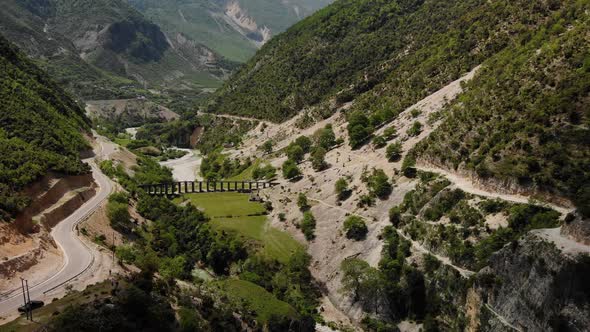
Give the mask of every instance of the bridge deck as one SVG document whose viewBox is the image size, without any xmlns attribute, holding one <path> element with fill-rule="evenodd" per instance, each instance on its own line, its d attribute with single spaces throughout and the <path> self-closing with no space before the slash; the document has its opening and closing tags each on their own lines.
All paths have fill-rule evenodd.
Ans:
<svg viewBox="0 0 590 332">
<path fill-rule="evenodd" d="M 140 185 L 140 188 L 144 189 L 149 195 L 173 195 L 195 193 L 220 192 L 248 192 L 254 190 L 269 188 L 277 184 L 276 183 L 261 181 L 181 181 L 183 182 L 178 182 L 158 184 L 152 184 Z"/>
</svg>

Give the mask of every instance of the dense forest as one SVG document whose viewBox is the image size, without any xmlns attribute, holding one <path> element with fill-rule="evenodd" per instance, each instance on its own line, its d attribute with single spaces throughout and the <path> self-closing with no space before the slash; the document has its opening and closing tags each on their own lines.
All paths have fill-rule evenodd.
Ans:
<svg viewBox="0 0 590 332">
<path fill-rule="evenodd" d="M 0 116 L 0 219 L 8 220 L 27 205 L 27 198 L 16 195 L 21 189 L 51 171 L 68 174 L 81 174 L 89 171 L 88 166 L 80 161 L 79 151 L 89 148 L 82 134 L 89 129 L 89 124 L 82 110 L 71 97 L 53 82 L 50 78 L 4 38 L 0 35 L 0 98 L 2 105 Z"/>
<path fill-rule="evenodd" d="M 568 5 L 572 1 L 560 2 L 499 1 L 493 2 L 481 0 L 457 1 L 433 1 L 415 0 L 399 1 L 379 0 L 339 1 L 297 24 L 270 42 L 229 81 L 216 94 L 216 98 L 209 104 L 209 111 L 239 114 L 279 121 L 287 119 L 306 107 L 326 102 L 335 96 L 338 103 L 349 101 L 360 95 L 356 108 L 363 111 L 379 112 L 380 121 L 384 121 L 473 68 L 494 54 L 512 45 L 517 39 L 535 29 L 549 18 L 553 11 Z"/>
<path fill-rule="evenodd" d="M 523 34 L 515 47 L 503 51 L 486 62 L 482 70 L 466 87 L 466 92 L 444 110 L 449 115 L 441 126 L 425 141 L 420 144 L 415 151 L 418 156 L 435 162 L 452 169 L 465 169 L 476 173 L 481 177 L 510 181 L 571 198 L 583 215 L 590 216 L 590 52 L 588 48 L 590 24 L 587 13 L 590 1 L 579 1 L 574 5 L 555 11 L 537 32 Z"/>
</svg>

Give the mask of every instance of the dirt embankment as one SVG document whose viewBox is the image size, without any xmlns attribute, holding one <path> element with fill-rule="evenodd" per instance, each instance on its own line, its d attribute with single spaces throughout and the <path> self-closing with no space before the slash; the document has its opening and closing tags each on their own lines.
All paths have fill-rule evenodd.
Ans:
<svg viewBox="0 0 590 332">
<path fill-rule="evenodd" d="M 0 276 L 2 280 L 0 284 L 0 291 L 13 286 L 12 280 L 17 273 L 24 272 L 35 266 L 37 270 L 54 270 L 61 265 L 61 252 L 49 234 L 52 228 L 75 211 L 88 200 L 95 195 L 95 184 L 91 174 L 75 176 L 60 176 L 56 174 L 50 174 L 21 192 L 31 198 L 32 202 L 23 212 L 18 215 L 12 223 L 0 225 Z"/>
</svg>

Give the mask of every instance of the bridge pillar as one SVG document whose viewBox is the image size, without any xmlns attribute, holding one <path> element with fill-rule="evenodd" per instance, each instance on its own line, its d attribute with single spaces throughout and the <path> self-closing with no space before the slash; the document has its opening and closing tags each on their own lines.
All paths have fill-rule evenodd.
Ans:
<svg viewBox="0 0 590 332">
<path fill-rule="evenodd" d="M 168 184 L 166 184 L 168 183 L 164 184 L 165 190 L 165 195 L 168 195 Z"/>
<path fill-rule="evenodd" d="M 238 182 L 236 182 L 238 181 L 234 182 L 234 191 L 238 191 Z"/>
<path fill-rule="evenodd" d="M 224 185 L 225 185 L 224 181 L 220 181 L 220 189 L 222 193 L 224 190 Z"/>
<path fill-rule="evenodd" d="M 202 187 L 203 182 L 199 182 L 199 192 L 203 192 Z"/>
</svg>

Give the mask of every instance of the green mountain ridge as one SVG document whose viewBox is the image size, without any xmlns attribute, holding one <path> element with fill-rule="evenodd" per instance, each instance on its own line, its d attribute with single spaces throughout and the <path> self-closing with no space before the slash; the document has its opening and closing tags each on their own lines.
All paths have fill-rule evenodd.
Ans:
<svg viewBox="0 0 590 332">
<path fill-rule="evenodd" d="M 1 102 L 0 123 L 0 219 L 8 220 L 28 204 L 28 199 L 17 194 L 21 190 L 50 171 L 67 174 L 81 174 L 89 171 L 89 167 L 80 161 L 80 151 L 89 148 L 81 133 L 89 131 L 89 122 L 81 108 L 55 83 L 23 54 L 8 42 L 4 37 L 0 36 L 0 98 Z"/>
<path fill-rule="evenodd" d="M 454 107 L 446 109 L 450 115 L 441 128 L 418 154 L 439 160 L 447 166 L 478 170 L 481 176 L 511 180 L 575 200 L 579 209 L 587 214 L 590 154 L 588 140 L 588 52 L 582 46 L 587 44 L 589 1 L 445 1 L 341 0 L 302 21 L 268 43 L 221 88 L 209 102 L 208 111 L 248 116 L 281 122 L 308 108 L 317 116 L 327 117 L 346 102 L 354 101 L 348 117 L 353 123 L 349 127 L 353 147 L 364 144 L 375 128 L 391 121 L 404 110 L 479 65 L 485 67 Z M 558 151 L 557 146 L 568 146 L 568 151 Z"/>
<path fill-rule="evenodd" d="M 201 44 L 182 34 L 165 34 L 159 26 L 145 19 L 143 15 L 121 0 L 80 1 L 66 0 L 8 0 L 0 16 L 0 32 L 34 58 L 61 84 L 84 99 L 101 99 L 131 97 L 140 94 L 140 89 L 149 88 L 195 89 L 218 86 L 235 66 Z"/>
</svg>

